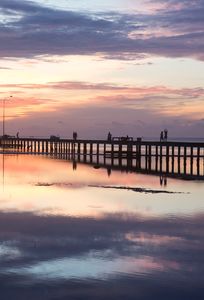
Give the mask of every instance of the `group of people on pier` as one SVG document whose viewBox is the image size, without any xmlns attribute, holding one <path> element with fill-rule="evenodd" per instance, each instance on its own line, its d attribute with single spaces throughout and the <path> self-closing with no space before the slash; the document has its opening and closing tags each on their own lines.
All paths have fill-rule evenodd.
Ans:
<svg viewBox="0 0 204 300">
<path fill-rule="evenodd" d="M 166 129 L 163 131 L 161 131 L 160 136 L 160 142 L 163 141 L 167 141 L 168 137 L 168 130 Z"/>
<path fill-rule="evenodd" d="M 107 141 L 111 142 L 112 141 L 121 141 L 125 142 L 129 141 L 133 141 L 133 137 L 129 137 L 128 135 L 126 136 L 113 137 L 111 133 L 109 132 L 108 131 L 107 140 Z"/>
</svg>

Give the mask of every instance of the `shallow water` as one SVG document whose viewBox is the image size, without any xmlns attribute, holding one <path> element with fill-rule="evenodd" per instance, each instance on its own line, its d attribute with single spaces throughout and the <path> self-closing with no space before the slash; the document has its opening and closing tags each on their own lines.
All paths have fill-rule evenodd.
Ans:
<svg viewBox="0 0 204 300">
<path fill-rule="evenodd" d="M 90 165 L 81 163 L 75 164 L 71 162 L 47 157 L 21 154 L 22 155 L 0 155 L 2 173 L 0 191 L 0 291 L 2 299 L 140 299 L 204 299 L 203 279 L 204 263 L 203 251 L 204 247 L 204 183 L 200 181 L 185 181 L 177 179 L 165 178 L 165 186 L 159 176 L 114 171 L 110 172 L 102 168 L 94 168 Z"/>
</svg>

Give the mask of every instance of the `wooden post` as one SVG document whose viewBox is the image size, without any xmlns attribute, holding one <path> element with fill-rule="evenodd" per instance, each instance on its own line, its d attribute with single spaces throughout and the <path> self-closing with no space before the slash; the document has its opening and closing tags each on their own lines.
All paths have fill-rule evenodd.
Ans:
<svg viewBox="0 0 204 300">
<path fill-rule="evenodd" d="M 141 169 L 142 154 L 142 151 L 141 138 L 139 138 L 137 139 L 138 143 L 137 148 L 138 146 L 137 150 L 137 154 L 138 168 Z"/>
<path fill-rule="evenodd" d="M 199 177 L 200 173 L 200 147 L 198 147 L 197 150 L 197 174 Z"/>
<path fill-rule="evenodd" d="M 111 146 L 111 165 L 114 165 L 114 144 L 112 141 Z"/>
<path fill-rule="evenodd" d="M 79 142 L 77 142 L 77 149 L 78 161 L 80 161 L 81 147 L 81 143 Z"/>
<path fill-rule="evenodd" d="M 187 148 L 188 147 L 184 146 L 184 174 L 186 174 L 187 168 L 186 169 L 187 165 Z"/>
<path fill-rule="evenodd" d="M 157 173 L 158 169 L 158 147 L 156 144 L 156 152 L 155 156 L 156 154 L 155 159 L 155 169 Z"/>
<path fill-rule="evenodd" d="M 100 145 L 101 144 L 97 143 L 97 165 L 99 162 L 99 157 Z"/>
<path fill-rule="evenodd" d="M 38 153 L 40 153 L 40 141 L 38 139 L 37 143 L 38 149 Z"/>
<path fill-rule="evenodd" d="M 122 166 L 122 142 L 119 142 L 119 150 L 118 154 L 119 160 L 119 166 Z"/>
<path fill-rule="evenodd" d="M 46 151 L 47 155 L 49 151 L 48 142 L 49 141 L 46 141 Z"/>
<path fill-rule="evenodd" d="M 190 174 L 193 175 L 193 148 L 191 145 L 191 149 L 190 160 Z"/>
<path fill-rule="evenodd" d="M 163 147 L 161 143 L 160 144 L 160 172 L 162 172 L 162 168 L 163 156 Z"/>
<path fill-rule="evenodd" d="M 145 145 L 145 167 L 146 171 L 148 167 L 148 147 L 149 146 Z"/>
<path fill-rule="evenodd" d="M 106 160 L 106 142 L 104 142 L 103 156 L 104 164 L 105 166 Z"/>
<path fill-rule="evenodd" d="M 152 148 L 150 144 L 149 146 L 148 159 L 148 169 L 151 170 L 152 156 Z"/>
<path fill-rule="evenodd" d="M 34 151 L 36 154 L 36 141 L 34 141 Z"/>
<path fill-rule="evenodd" d="M 181 148 L 182 147 L 178 146 L 178 174 L 180 174 L 180 166 L 181 152 Z"/>
<path fill-rule="evenodd" d="M 90 142 L 90 161 L 92 164 L 93 160 L 93 144 L 94 143 Z M 105 158 L 105 154 L 104 152 L 104 156 Z"/>
<path fill-rule="evenodd" d="M 42 141 L 42 152 L 44 155 L 44 141 Z"/>
<path fill-rule="evenodd" d="M 127 142 L 127 166 L 128 168 L 132 168 L 133 158 L 133 146 L 132 142 Z"/>
<path fill-rule="evenodd" d="M 84 158 L 85 163 L 87 159 L 87 143 L 84 143 L 83 150 Z"/>
<path fill-rule="evenodd" d="M 176 147 L 172 146 L 172 173 L 174 173 L 174 169 L 175 155 L 175 148 Z"/>
<path fill-rule="evenodd" d="M 167 144 L 166 149 L 166 173 L 169 173 L 169 147 Z"/>
</svg>

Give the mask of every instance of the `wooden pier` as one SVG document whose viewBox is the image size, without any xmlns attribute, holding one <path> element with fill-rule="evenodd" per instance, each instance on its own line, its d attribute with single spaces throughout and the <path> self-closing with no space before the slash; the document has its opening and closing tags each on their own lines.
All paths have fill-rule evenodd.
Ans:
<svg viewBox="0 0 204 300">
<path fill-rule="evenodd" d="M 140 139 L 127 141 L 123 140 L 113 140 L 109 141 L 105 140 L 80 140 L 52 138 L 22 138 L 8 137 L 4 139 L 0 138 L 0 147 L 5 150 L 21 153 L 47 155 L 58 157 L 63 155 L 78 161 L 89 162 L 97 165 L 103 164 L 118 168 L 131 168 L 142 171 L 142 170 L 152 172 L 162 172 L 166 174 L 183 175 L 189 176 L 189 178 L 197 177 L 204 179 L 204 143 L 192 142 L 162 141 L 143 141 Z"/>
</svg>

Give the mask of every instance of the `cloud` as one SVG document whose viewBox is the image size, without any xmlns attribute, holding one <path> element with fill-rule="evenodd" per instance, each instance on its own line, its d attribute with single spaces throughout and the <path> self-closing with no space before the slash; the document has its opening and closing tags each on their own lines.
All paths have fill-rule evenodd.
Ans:
<svg viewBox="0 0 204 300">
<path fill-rule="evenodd" d="M 96 54 L 105 57 L 121 59 L 137 59 L 147 55 L 153 55 L 169 57 L 191 57 L 203 60 L 204 33 L 203 29 L 204 23 L 203 17 L 204 9 L 203 1 L 198 1 L 188 6 L 189 1 L 182 1 L 182 5 L 176 6 L 176 1 L 164 1 L 166 9 L 160 10 L 156 10 L 153 14 L 135 13 L 137 14 L 107 13 L 102 13 L 88 14 L 66 10 L 61 10 L 43 6 L 31 1 L 18 1 L 14 0 L 8 1 L 3 0 L 0 4 L 0 8 L 1 14 L 8 17 L 7 21 L 1 23 L 0 34 L 1 41 L 0 52 L 0 57 L 32 57 L 40 55 L 79 55 Z"/>
<path fill-rule="evenodd" d="M 0 65 L 0 70 L 11 70 L 11 68 L 7 67 L 1 67 Z"/>
<path fill-rule="evenodd" d="M 16 88 L 22 90 L 22 91 L 28 89 L 28 90 L 37 89 L 35 90 L 44 89 L 70 90 L 79 90 L 102 91 L 108 91 L 130 94 L 135 96 L 136 95 L 142 96 L 143 95 L 159 96 L 160 95 L 165 96 L 169 95 L 182 96 L 188 98 L 198 98 L 204 96 L 204 88 L 200 87 L 188 88 L 174 88 L 166 86 L 139 86 L 125 85 L 121 85 L 110 83 L 99 83 L 80 81 L 60 81 L 58 82 L 49 82 L 42 84 L 0 84 L 0 89 L 6 88 L 9 89 Z"/>
</svg>

